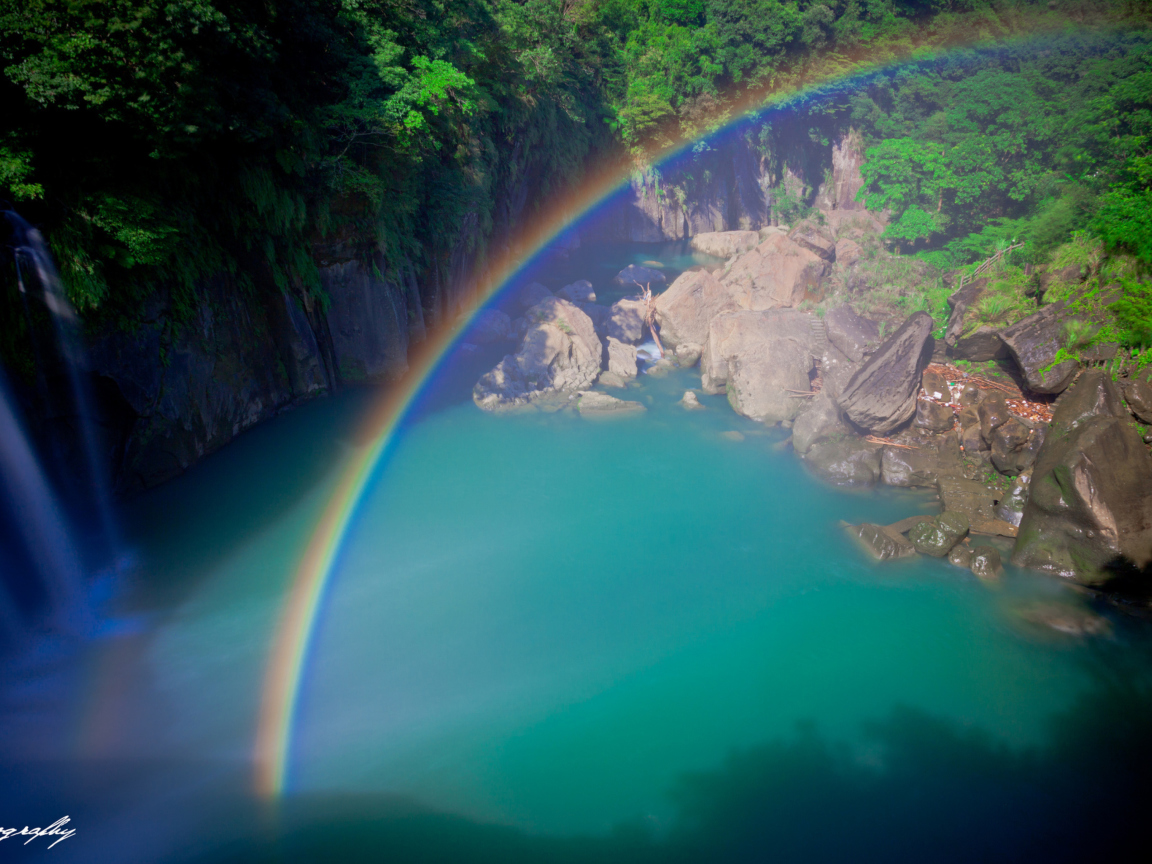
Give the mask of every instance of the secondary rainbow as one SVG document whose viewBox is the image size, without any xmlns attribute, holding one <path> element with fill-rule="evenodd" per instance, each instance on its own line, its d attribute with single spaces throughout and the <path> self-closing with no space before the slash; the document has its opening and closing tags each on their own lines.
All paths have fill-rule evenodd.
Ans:
<svg viewBox="0 0 1152 864">
<path fill-rule="evenodd" d="M 285 791 L 298 697 L 318 613 L 335 564 L 362 497 L 412 403 L 470 321 L 502 287 L 565 230 L 628 182 L 629 166 L 610 166 L 587 178 L 579 190 L 532 219 L 534 227 L 525 231 L 503 256 L 493 261 L 479 281 L 455 327 L 442 327 L 412 359 L 409 376 L 398 386 L 392 387 L 369 417 L 365 428 L 367 444 L 349 459 L 299 561 L 274 634 L 265 676 L 254 751 L 256 792 L 264 798 L 277 798 Z M 938 60 L 942 50 L 974 47 L 971 38 L 962 44 L 938 45 L 932 49 L 887 56 L 880 62 L 836 60 L 850 65 L 848 72 L 842 66 L 819 81 L 774 94 L 767 100 L 750 96 L 736 120 L 702 138 L 682 142 L 666 151 L 655 164 L 665 164 L 699 140 L 724 134 L 749 120 L 748 116 L 817 92 L 831 93 L 837 88 L 859 85 L 893 67 Z"/>
</svg>

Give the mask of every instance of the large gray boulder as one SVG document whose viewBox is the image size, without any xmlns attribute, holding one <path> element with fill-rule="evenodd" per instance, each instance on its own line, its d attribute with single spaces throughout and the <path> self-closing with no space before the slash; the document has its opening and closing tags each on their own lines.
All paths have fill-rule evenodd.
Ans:
<svg viewBox="0 0 1152 864">
<path fill-rule="evenodd" d="M 795 307 L 805 300 L 820 295 L 823 281 L 831 271 L 831 263 L 789 237 L 775 233 L 769 235 L 759 246 L 733 259 L 722 280 L 740 307 L 755 311 L 783 307 Z"/>
<path fill-rule="evenodd" d="M 724 386 L 731 405 L 740 414 L 763 422 L 772 423 L 793 419 L 803 408 L 804 394 L 810 392 L 810 373 L 814 367 L 812 348 L 811 316 L 788 308 L 761 312 L 727 312 L 713 318 L 701 362 L 702 377 L 706 375 L 715 387 Z"/>
<path fill-rule="evenodd" d="M 621 299 L 609 307 L 605 330 L 607 336 L 628 344 L 638 344 L 644 341 L 648 336 L 647 329 L 644 324 L 646 307 L 643 301 L 635 299 Z"/>
<path fill-rule="evenodd" d="M 1060 302 L 1044 308 L 1013 325 L 1000 331 L 1000 337 L 1024 375 L 1028 388 L 1037 393 L 1051 394 L 1063 392 L 1072 381 L 1079 368 L 1077 360 L 1067 359 L 1056 362 L 1057 353 L 1065 344 L 1065 327 L 1068 321 L 1072 320 L 1065 303 Z"/>
<path fill-rule="evenodd" d="M 846 487 L 865 487 L 874 485 L 881 476 L 882 447 L 854 436 L 846 436 L 815 442 L 804 456 L 805 464 L 820 478 L 834 485 Z"/>
<path fill-rule="evenodd" d="M 1124 396 L 1131 412 L 1136 418 L 1145 423 L 1152 423 L 1152 366 L 1149 366 L 1136 375 L 1122 382 Z"/>
<path fill-rule="evenodd" d="M 731 291 L 706 270 L 684 272 L 662 293 L 655 299 L 655 311 L 662 342 L 671 348 L 682 343 L 704 344 L 707 340 L 710 322 L 720 313 L 739 309 Z"/>
<path fill-rule="evenodd" d="M 792 430 L 792 442 L 795 452 L 802 456 L 806 454 L 813 444 L 820 441 L 851 434 L 840 419 L 838 409 L 833 400 L 825 393 L 821 393 L 809 400 L 809 404 L 805 410 L 795 418 Z"/>
<path fill-rule="evenodd" d="M 915 313 L 876 351 L 850 380 L 838 398 L 838 404 L 849 420 L 869 432 L 884 435 L 897 429 L 915 415 L 917 394 L 920 388 L 922 374 L 932 356 L 933 342 L 932 334 L 933 320 L 927 312 Z"/>
<path fill-rule="evenodd" d="M 1115 383 L 1103 372 L 1093 370 L 1085 372 L 1056 408 L 1051 425 L 1033 471 L 1028 501 L 1024 508 L 1012 561 L 1017 564 L 1075 578 L 1092 585 L 1106 580 L 1102 566 L 1119 555 L 1144 568 L 1152 558 L 1152 458 L 1129 420 Z"/>
<path fill-rule="evenodd" d="M 879 326 L 876 322 L 858 315 L 850 306 L 842 305 L 829 310 L 825 315 L 823 320 L 829 341 L 853 362 L 862 362 L 866 353 L 878 347 L 881 342 Z"/>
<path fill-rule="evenodd" d="M 729 258 L 739 253 L 755 247 L 760 243 L 759 233 L 755 231 L 725 231 L 723 232 L 705 232 L 694 235 L 690 241 L 691 248 L 708 255 L 720 258 Z"/>
<path fill-rule="evenodd" d="M 638 375 L 636 346 L 623 343 L 612 337 L 608 337 L 606 351 L 608 359 L 607 364 L 609 371 L 623 378 L 633 378 Z"/>
<path fill-rule="evenodd" d="M 628 287 L 636 285 L 643 287 L 647 285 L 656 286 L 664 284 L 666 279 L 663 273 L 658 270 L 632 264 L 620 271 L 614 279 L 618 284 Z"/>
<path fill-rule="evenodd" d="M 549 297 L 528 311 L 530 327 L 517 354 L 507 356 L 492 370 L 480 378 L 473 391 L 473 399 L 481 409 L 492 412 L 503 412 L 521 409 L 557 393 L 582 391 L 591 387 L 600 374 L 602 346 L 590 318 L 575 305 L 559 298 Z"/>
</svg>

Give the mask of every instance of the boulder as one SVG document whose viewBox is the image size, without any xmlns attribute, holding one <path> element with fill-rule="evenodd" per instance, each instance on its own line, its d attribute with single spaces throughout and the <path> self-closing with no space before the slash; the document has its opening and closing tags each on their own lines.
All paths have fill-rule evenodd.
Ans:
<svg viewBox="0 0 1152 864">
<path fill-rule="evenodd" d="M 887 485 L 899 487 L 931 487 L 936 485 L 940 469 L 940 457 L 938 447 L 925 442 L 924 446 L 915 448 L 891 447 L 884 447 L 881 463 L 881 480 Z"/>
<path fill-rule="evenodd" d="M 642 403 L 617 399 L 607 394 L 595 391 L 583 391 L 578 394 L 575 407 L 582 416 L 625 416 L 644 412 L 646 408 Z"/>
<path fill-rule="evenodd" d="M 947 299 L 952 311 L 945 332 L 945 341 L 950 356 L 957 358 L 980 362 L 1007 357 L 1007 349 L 998 334 L 998 327 L 973 321 L 970 313 L 983 294 L 990 281 L 987 277 L 967 282 Z"/>
<path fill-rule="evenodd" d="M 801 222 L 787 235 L 793 242 L 828 262 L 833 262 L 836 258 L 836 244 L 825 229 L 814 221 L 805 219 Z"/>
<path fill-rule="evenodd" d="M 694 343 L 682 343 L 674 348 L 674 353 L 677 363 L 684 368 L 689 368 L 696 365 L 700 360 L 702 353 L 702 347 Z"/>
<path fill-rule="evenodd" d="M 996 517 L 1014 526 L 1019 526 L 1024 508 L 1027 501 L 1031 477 L 1031 471 L 1024 471 L 1015 478 L 1006 495 L 1001 498 L 994 511 Z"/>
<path fill-rule="evenodd" d="M 801 456 L 807 453 L 814 443 L 836 437 L 843 437 L 851 434 L 840 420 L 838 408 L 827 394 L 821 393 L 810 400 L 807 408 L 795 418 L 792 430 L 792 442 L 794 450 Z"/>
<path fill-rule="evenodd" d="M 710 322 L 722 312 L 733 311 L 739 308 L 732 296 L 732 292 L 707 271 L 690 271 L 682 274 L 655 300 L 656 320 L 660 327 L 661 340 L 671 348 L 683 343 L 705 344 L 708 336 Z"/>
<path fill-rule="evenodd" d="M 1090 370 L 1082 374 L 1074 387 L 1060 400 L 1036 462 L 1012 560 L 1018 564 L 1096 584 L 1107 580 L 1104 566 L 1119 555 L 1141 568 L 1152 560 L 1152 459 L 1126 414 L 1117 386 L 1102 371 Z"/>
<path fill-rule="evenodd" d="M 622 378 L 634 378 L 638 375 L 636 350 L 635 346 L 623 343 L 609 336 L 607 342 L 608 370 Z"/>
<path fill-rule="evenodd" d="M 580 302 L 574 304 L 588 315 L 592 322 L 597 335 L 603 337 L 606 335 L 610 311 L 608 307 L 589 302 Z"/>
<path fill-rule="evenodd" d="M 918 399 L 914 424 L 919 428 L 934 432 L 946 432 L 953 427 L 955 419 L 952 409 L 945 405 L 926 399 Z"/>
<path fill-rule="evenodd" d="M 842 305 L 828 311 L 823 318 L 828 340 L 850 360 L 857 363 L 862 362 L 866 353 L 874 350 L 881 343 L 879 326 L 876 322 L 858 315 L 850 306 Z"/>
<path fill-rule="evenodd" d="M 1037 393 L 1059 393 L 1066 389 L 1074 378 L 1079 367 L 1076 360 L 1070 359 L 1055 362 L 1057 353 L 1064 345 L 1064 326 L 1071 319 L 1064 302 L 1051 305 L 1005 329 L 1000 331 L 1000 337 L 1016 362 L 1024 376 L 1029 389 Z"/>
<path fill-rule="evenodd" d="M 888 530 L 882 526 L 870 523 L 864 523 L 857 526 L 847 526 L 850 535 L 858 541 L 868 554 L 878 561 L 882 561 L 915 556 L 915 548 L 904 538 L 897 533 Z"/>
<path fill-rule="evenodd" d="M 614 279 L 618 284 L 628 287 L 637 286 L 641 287 L 663 285 L 666 280 L 664 274 L 658 270 L 632 264 L 620 271 Z"/>
<path fill-rule="evenodd" d="M 590 303 L 596 303 L 596 295 L 592 285 L 588 280 L 580 280 L 565 286 L 558 291 L 557 296 L 577 304 Z"/>
<path fill-rule="evenodd" d="M 627 387 L 627 381 L 619 375 L 610 371 L 603 371 L 597 380 L 597 384 L 607 387 L 622 389 Z"/>
<path fill-rule="evenodd" d="M 1152 366 L 1149 366 L 1136 375 L 1122 382 L 1123 394 L 1125 399 L 1132 414 L 1143 423 L 1152 423 Z"/>
<path fill-rule="evenodd" d="M 918 552 L 934 557 L 944 557 L 969 531 L 969 520 L 965 514 L 957 512 L 945 512 L 930 522 L 923 522 L 915 526 L 909 531 L 908 538 Z"/>
<path fill-rule="evenodd" d="M 706 232 L 694 235 L 690 241 L 691 248 L 708 255 L 720 258 L 729 258 L 739 253 L 755 247 L 760 243 L 759 233 L 755 231 L 725 231 L 723 232 Z"/>
<path fill-rule="evenodd" d="M 684 393 L 679 403 L 686 409 L 691 410 L 703 409 L 705 407 L 700 403 L 695 391 L 689 390 L 684 392 Z"/>
<path fill-rule="evenodd" d="M 835 249 L 835 261 L 843 267 L 849 267 L 862 257 L 863 251 L 859 244 L 850 239 L 841 239 L 836 242 Z"/>
<path fill-rule="evenodd" d="M 840 438 L 818 441 L 811 446 L 803 459 L 816 476 L 834 485 L 848 487 L 862 487 L 874 485 L 881 476 L 881 446 L 863 440 L 855 436 L 845 436 Z"/>
<path fill-rule="evenodd" d="M 965 569 L 970 569 L 972 557 L 972 549 L 962 543 L 957 543 L 949 552 L 947 556 L 949 562 L 955 566 Z"/>
<path fill-rule="evenodd" d="M 558 392 L 575 392 L 589 388 L 600 375 L 602 347 L 591 320 L 582 310 L 567 301 L 550 296 L 527 312 L 530 327 L 517 354 L 506 356 L 494 369 L 482 376 L 473 390 L 473 400 L 485 411 L 502 412 L 520 409 Z"/>
<path fill-rule="evenodd" d="M 535 306 L 546 299 L 553 296 L 552 292 L 545 286 L 537 282 L 533 282 L 523 287 L 517 295 L 517 303 L 522 310 L 527 310 Z"/>
<path fill-rule="evenodd" d="M 926 395 L 932 399 L 944 402 L 951 402 L 951 393 L 946 379 L 943 374 L 929 369 L 924 372 L 921 379 L 921 385 Z"/>
<path fill-rule="evenodd" d="M 1003 573 L 1000 554 L 996 548 L 988 545 L 982 545 L 973 547 L 969 566 L 972 572 L 983 581 L 997 581 Z"/>
<path fill-rule="evenodd" d="M 825 339 L 820 355 L 820 367 L 822 382 L 822 390 L 834 399 L 841 393 L 848 382 L 860 367 L 860 363 L 852 361 L 846 356 L 833 344 Z M 817 333 L 816 345 L 820 345 Z"/>
<path fill-rule="evenodd" d="M 762 312 L 726 312 L 712 319 L 705 350 L 701 359 L 701 369 L 714 384 L 724 383 L 732 407 L 743 416 L 769 423 L 793 419 L 803 407 L 802 394 L 810 392 L 810 373 L 814 366 L 810 316 L 790 309 L 779 309 Z"/>
<path fill-rule="evenodd" d="M 1000 393 L 991 393 L 977 404 L 976 412 L 980 425 L 981 433 L 986 442 L 991 443 L 993 432 L 1010 419 L 1011 413 L 1004 395 Z"/>
<path fill-rule="evenodd" d="M 803 301 L 820 295 L 823 281 L 831 271 L 832 264 L 787 236 L 772 233 L 757 247 L 733 259 L 722 280 L 736 303 L 742 308 L 755 311 L 783 307 L 795 307 Z"/>
<path fill-rule="evenodd" d="M 1026 448 L 1034 431 L 1016 418 L 1012 417 L 996 428 L 991 437 L 990 444 L 992 463 L 1001 474 L 1015 475 L 1029 466 L 1035 459 L 1036 451 Z"/>
<path fill-rule="evenodd" d="M 987 392 L 980 389 L 975 384 L 965 384 L 961 389 L 956 401 L 962 408 L 971 407 L 976 407 L 985 396 Z"/>
<path fill-rule="evenodd" d="M 916 411 L 916 395 L 920 388 L 921 376 L 932 355 L 933 340 L 931 333 L 934 325 L 931 316 L 921 311 L 913 314 L 864 364 L 848 383 L 838 398 L 839 406 L 847 417 L 858 426 L 876 434 L 888 434 L 911 419 Z"/>
<path fill-rule="evenodd" d="M 487 309 L 477 314 L 468 330 L 467 337 L 470 342 L 477 344 L 487 344 L 512 338 L 513 334 L 512 322 L 507 314 L 499 310 Z"/>
<path fill-rule="evenodd" d="M 645 304 L 642 300 L 630 299 L 620 299 L 609 308 L 604 334 L 625 343 L 636 344 L 643 342 L 647 337 L 647 329 L 645 325 Z"/>
</svg>

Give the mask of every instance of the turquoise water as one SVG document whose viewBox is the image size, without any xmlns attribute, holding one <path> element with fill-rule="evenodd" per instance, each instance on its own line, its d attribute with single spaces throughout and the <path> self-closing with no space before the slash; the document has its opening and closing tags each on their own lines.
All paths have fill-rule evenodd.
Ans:
<svg viewBox="0 0 1152 864">
<path fill-rule="evenodd" d="M 252 797 L 249 761 L 266 655 L 283 591 L 342 464 L 359 445 L 358 429 L 375 394 L 357 391 L 303 406 L 247 434 L 181 478 L 133 503 L 127 514 L 139 564 L 136 582 L 114 603 L 121 631 L 90 646 L 49 701 L 59 707 L 16 726 L 30 769 L 7 776 L 8 787 L 51 812 L 66 806 L 82 830 L 45 860 L 727 861 L 732 860 L 1063 860 L 1121 849 L 1146 802 L 1147 722 L 1152 716 L 1144 623 L 1099 606 L 1112 628 L 1106 637 L 1076 638 L 1029 624 L 1020 613 L 1038 602 L 1088 611 L 1089 601 L 1057 581 L 1013 570 L 993 589 L 942 561 L 919 559 L 880 566 L 867 561 L 839 527 L 840 520 L 887 522 L 936 508 L 930 494 L 887 489 L 864 493 L 835 490 L 812 479 L 776 432 L 736 417 L 722 397 L 701 397 L 706 410 L 688 413 L 677 402 L 699 379 L 688 370 L 640 378 L 625 395 L 649 409 L 639 416 L 594 422 L 569 413 L 491 417 L 471 405 L 470 384 L 500 356 L 501 346 L 457 351 L 426 393 L 359 512 L 323 608 L 304 682 L 286 800 L 274 814 Z M 607 273 L 663 254 L 672 273 L 694 259 L 643 247 L 583 250 L 550 270 L 556 288 L 582 267 Z"/>
</svg>

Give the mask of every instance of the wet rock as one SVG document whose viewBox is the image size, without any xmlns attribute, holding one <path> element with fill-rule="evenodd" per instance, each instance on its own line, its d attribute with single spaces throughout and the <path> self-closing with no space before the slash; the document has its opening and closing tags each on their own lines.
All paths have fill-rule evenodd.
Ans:
<svg viewBox="0 0 1152 864">
<path fill-rule="evenodd" d="M 1108 619 L 1089 610 L 1071 603 L 1041 602 L 1026 605 L 1015 611 L 1023 621 L 1071 636 L 1079 637 L 1109 635 L 1113 629 Z"/>
<path fill-rule="evenodd" d="M 951 474 L 942 473 L 937 479 L 937 486 L 944 510 L 961 513 L 968 517 L 970 529 L 973 533 L 980 533 L 1011 537 L 1016 536 L 1016 528 L 1012 525 L 1002 521 L 995 514 L 999 493 L 994 492 L 980 482 Z"/>
<path fill-rule="evenodd" d="M 827 311 L 823 319 L 829 341 L 850 360 L 858 363 L 863 361 L 866 352 L 874 350 L 881 342 L 878 323 L 857 314 L 846 304 Z"/>
<path fill-rule="evenodd" d="M 634 378 L 638 375 L 636 347 L 632 345 L 625 344 L 609 336 L 607 342 L 608 370 L 622 378 Z"/>
<path fill-rule="evenodd" d="M 721 258 L 729 258 L 739 253 L 755 247 L 760 243 L 759 233 L 755 231 L 725 231 L 723 232 L 707 232 L 694 235 L 690 241 L 691 248 L 706 254 Z"/>
<path fill-rule="evenodd" d="M 803 408 L 801 394 L 811 391 L 809 375 L 814 366 L 810 316 L 790 309 L 779 309 L 762 312 L 726 312 L 712 319 L 705 351 L 701 359 L 701 368 L 713 383 L 724 383 L 730 403 L 737 412 L 750 418 L 770 423 L 793 419 Z"/>
<path fill-rule="evenodd" d="M 956 401 L 963 408 L 977 406 L 987 393 L 973 384 L 965 384 L 961 389 Z"/>
<path fill-rule="evenodd" d="M 847 526 L 848 533 L 858 540 L 866 552 L 878 561 L 883 561 L 909 557 L 916 555 L 915 548 L 910 543 L 898 534 L 888 531 L 882 526 L 870 523 L 865 523 L 857 526 Z"/>
<path fill-rule="evenodd" d="M 574 392 L 587 389 L 600 375 L 602 347 L 591 320 L 581 309 L 567 301 L 551 296 L 529 310 L 527 317 L 531 325 L 517 354 L 506 356 L 493 370 L 481 377 L 473 391 L 473 399 L 484 411 L 501 412 L 521 409 L 557 391 Z"/>
<path fill-rule="evenodd" d="M 940 460 L 938 447 L 925 441 L 924 446 L 912 449 L 901 447 L 884 447 L 881 464 L 882 481 L 887 485 L 899 487 L 930 487 L 936 485 L 940 469 Z"/>
<path fill-rule="evenodd" d="M 619 416 L 630 415 L 644 412 L 647 408 L 640 402 L 621 400 L 613 396 L 595 391 L 585 391 L 578 394 L 575 406 L 578 412 L 583 416 Z"/>
<path fill-rule="evenodd" d="M 1128 418 L 1117 388 L 1108 375 L 1094 369 L 1084 372 L 1075 385 L 1057 404 L 1049 431 L 1037 458 L 1013 556 L 1014 563 L 1097 584 L 1108 578 L 1102 567 L 1116 556 L 1123 556 L 1140 568 L 1152 561 L 1152 459 Z"/>
<path fill-rule="evenodd" d="M 954 426 L 955 417 L 950 407 L 925 399 L 918 399 L 914 424 L 919 428 L 934 432 L 947 432 Z"/>
<path fill-rule="evenodd" d="M 792 431 L 793 448 L 801 456 L 807 453 L 811 446 L 818 441 L 847 436 L 849 432 L 840 419 L 838 409 L 832 400 L 826 394 L 822 393 L 811 399 L 808 408 L 795 419 Z"/>
<path fill-rule="evenodd" d="M 838 398 L 840 408 L 851 421 L 860 427 L 876 434 L 885 435 L 912 419 L 916 411 L 916 395 L 920 388 L 921 376 L 931 357 L 933 341 L 931 333 L 934 325 L 931 316 L 923 311 L 912 315 L 864 364 L 848 383 Z"/>
<path fill-rule="evenodd" d="M 703 409 L 704 407 L 699 401 L 698 397 L 694 391 L 688 390 L 683 395 L 679 403 L 686 409 L 691 410 Z"/>
<path fill-rule="evenodd" d="M 837 486 L 854 487 L 864 487 L 873 485 L 879 480 L 881 472 L 881 447 L 853 436 L 847 436 L 842 438 L 819 441 L 812 445 L 804 457 L 805 462 L 813 472 L 822 479 Z"/>
<path fill-rule="evenodd" d="M 648 336 L 647 329 L 644 324 L 645 306 L 644 301 L 632 299 L 620 299 L 609 308 L 605 329 L 606 336 L 614 338 L 624 343 L 635 344 L 643 342 Z"/>
<path fill-rule="evenodd" d="M 522 310 L 526 310 L 530 309 L 546 299 L 553 296 L 552 292 L 545 286 L 537 282 L 533 282 L 523 287 L 517 295 L 517 302 Z"/>
<path fill-rule="evenodd" d="M 498 310 L 484 310 L 477 315 L 469 329 L 468 334 L 469 340 L 476 344 L 487 344 L 512 338 L 513 334 L 512 323 L 508 315 Z"/>
<path fill-rule="evenodd" d="M 588 280 L 580 280 L 565 286 L 557 292 L 557 296 L 577 304 L 592 303 L 596 303 L 596 295 L 592 285 Z"/>
<path fill-rule="evenodd" d="M 908 538 L 918 552 L 934 557 L 944 557 L 969 531 L 969 520 L 963 513 L 953 512 L 945 512 L 930 522 L 923 522 L 915 526 L 909 531 Z"/>
<path fill-rule="evenodd" d="M 676 346 L 674 353 L 678 364 L 682 367 L 689 368 L 696 365 L 699 361 L 702 354 L 702 350 L 701 346 L 694 343 L 683 343 Z"/>
<path fill-rule="evenodd" d="M 1000 331 L 1001 338 L 1024 375 L 1029 389 L 1037 393 L 1059 393 L 1068 387 L 1079 368 L 1075 360 L 1064 360 L 1055 364 L 1056 354 L 1064 345 L 1064 327 L 1071 318 L 1064 303 L 1056 303 L 1041 310 L 1013 325 Z"/>
<path fill-rule="evenodd" d="M 1124 397 L 1132 414 L 1143 423 L 1152 423 L 1152 366 L 1148 366 L 1134 377 L 1122 381 L 1123 393 Z"/>
<path fill-rule="evenodd" d="M 651 285 L 654 293 L 657 286 L 664 284 L 666 280 L 664 274 L 658 270 L 632 264 L 620 271 L 614 279 L 619 284 L 630 287 L 635 285 L 641 287 Z"/>
<path fill-rule="evenodd" d="M 805 300 L 820 295 L 823 281 L 831 271 L 831 263 L 786 236 L 774 234 L 768 236 L 759 246 L 733 259 L 722 280 L 736 303 L 742 308 L 756 311 L 784 307 L 795 307 Z"/>
<path fill-rule="evenodd" d="M 1005 398 L 1001 393 L 992 393 L 981 400 L 977 407 L 977 414 L 980 424 L 981 433 L 986 442 L 991 443 L 993 432 L 1009 420 L 1011 414 Z"/>
<path fill-rule="evenodd" d="M 957 543 L 949 552 L 947 556 L 949 563 L 955 566 L 965 569 L 970 569 L 972 560 L 972 549 L 963 543 Z"/>
<path fill-rule="evenodd" d="M 1029 487 L 1031 479 L 1031 471 L 1025 471 L 1017 476 L 1006 494 L 999 502 L 994 511 L 996 517 L 1013 526 L 1020 526 L 1023 510 L 1028 498 Z"/>
<path fill-rule="evenodd" d="M 788 235 L 793 242 L 824 260 L 830 262 L 836 261 L 836 242 L 828 236 L 828 232 L 812 220 L 803 220 Z"/>
<path fill-rule="evenodd" d="M 996 581 L 1003 575 L 1003 569 L 999 552 L 994 546 L 983 545 L 973 547 L 969 566 L 974 575 L 984 581 Z"/>
<path fill-rule="evenodd" d="M 1029 457 L 1034 460 L 1036 454 L 1027 452 L 1026 448 L 1032 433 L 1031 429 L 1012 416 L 993 431 L 990 443 L 992 463 L 1001 474 L 1015 475 L 1028 466 Z"/>
<path fill-rule="evenodd" d="M 703 345 L 707 341 L 710 322 L 720 313 L 737 310 L 739 306 L 734 299 L 730 290 L 707 271 L 690 271 L 682 274 L 655 300 L 656 318 L 663 342 L 672 348 L 682 343 Z"/>
</svg>

